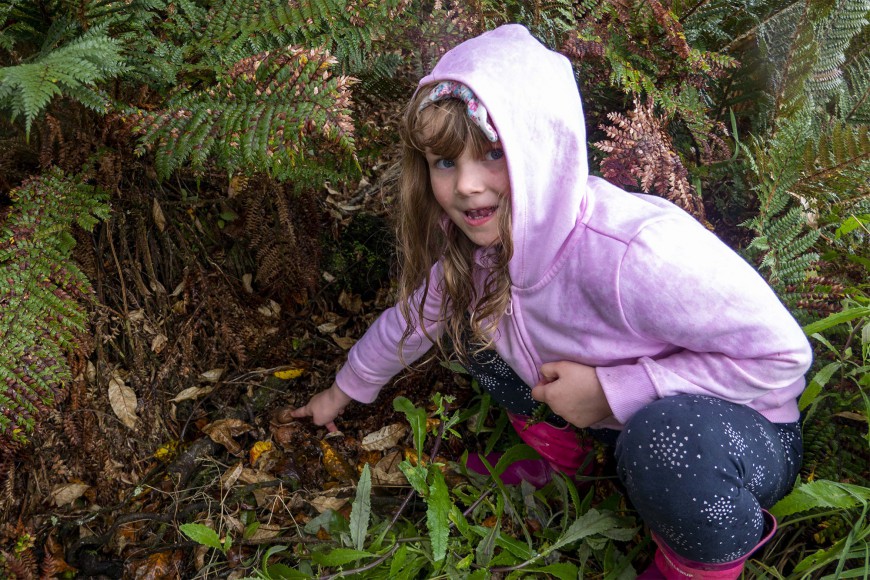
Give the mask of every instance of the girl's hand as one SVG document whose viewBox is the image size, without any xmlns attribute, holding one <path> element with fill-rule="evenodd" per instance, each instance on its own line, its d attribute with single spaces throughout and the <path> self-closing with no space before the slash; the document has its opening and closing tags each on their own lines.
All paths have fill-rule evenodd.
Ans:
<svg viewBox="0 0 870 580">
<path fill-rule="evenodd" d="M 329 432 L 334 432 L 338 430 L 333 420 L 343 411 L 346 406 L 352 399 L 342 391 L 334 381 L 331 387 L 313 396 L 306 405 L 292 411 L 291 416 L 298 418 L 311 417 L 315 425 L 325 426 Z"/>
<path fill-rule="evenodd" d="M 543 377 L 542 381 L 532 389 L 532 397 L 536 400 L 547 404 L 553 412 L 577 427 L 584 428 L 603 420 L 612 415 L 612 411 L 593 367 L 567 361 L 542 364 L 540 372 Z"/>
</svg>

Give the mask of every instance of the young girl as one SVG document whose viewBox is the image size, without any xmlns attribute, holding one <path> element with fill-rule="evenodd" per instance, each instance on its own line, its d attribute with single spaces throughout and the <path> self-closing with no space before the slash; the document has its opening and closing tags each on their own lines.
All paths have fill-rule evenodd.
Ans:
<svg viewBox="0 0 870 580">
<path fill-rule="evenodd" d="M 520 436 L 556 468 L 571 474 L 583 463 L 576 427 L 615 437 L 618 473 L 635 508 L 652 531 L 659 548 L 646 578 L 738 578 L 746 558 L 776 527 L 766 510 L 787 493 L 798 475 L 802 452 L 796 398 L 802 391 L 812 352 L 800 328 L 755 270 L 685 212 L 659 197 L 628 193 L 588 173 L 585 129 L 579 93 L 569 61 L 541 45 L 520 25 L 507 25 L 467 41 L 445 54 L 431 74 L 423 79 L 406 112 L 398 233 L 403 255 L 399 303 L 381 316 L 352 349 L 334 384 L 293 413 L 335 430 L 334 419 L 351 400 L 369 404 L 392 377 L 435 345 L 454 348 L 483 387 L 508 408 Z M 527 423 L 539 402 L 546 403 L 554 414 L 547 422 Z"/>
</svg>

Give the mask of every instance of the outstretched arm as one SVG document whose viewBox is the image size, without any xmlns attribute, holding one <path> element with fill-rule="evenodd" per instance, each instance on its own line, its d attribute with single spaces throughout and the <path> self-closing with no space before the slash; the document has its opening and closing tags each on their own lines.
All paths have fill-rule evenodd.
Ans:
<svg viewBox="0 0 870 580">
<path fill-rule="evenodd" d="M 338 430 L 334 422 L 335 418 L 342 413 L 344 409 L 352 399 L 339 388 L 335 381 L 330 388 L 320 392 L 313 396 L 305 406 L 292 410 L 291 415 L 296 418 L 311 417 L 315 425 L 325 426 L 329 432 L 334 432 Z"/>
</svg>

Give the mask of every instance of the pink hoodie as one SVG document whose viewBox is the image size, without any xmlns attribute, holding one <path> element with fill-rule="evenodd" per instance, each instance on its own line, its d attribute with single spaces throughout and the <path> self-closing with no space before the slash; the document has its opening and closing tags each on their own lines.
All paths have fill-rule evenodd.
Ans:
<svg viewBox="0 0 870 580">
<path fill-rule="evenodd" d="M 539 383 L 542 363 L 566 360 L 594 366 L 615 417 L 598 425 L 618 428 L 639 409 L 656 399 L 683 393 L 704 394 L 747 405 L 775 422 L 794 422 L 799 416 L 796 399 L 806 385 L 803 376 L 811 364 L 811 349 L 800 327 L 753 268 L 689 215 L 662 198 L 628 193 L 588 173 L 584 116 L 573 72 L 566 58 L 545 48 L 520 25 L 506 25 L 459 45 L 444 55 L 431 74 L 419 83 L 453 79 L 470 87 L 487 109 L 506 153 L 511 183 L 514 255 L 509 265 L 513 284 L 511 307 L 501 321 L 495 344 L 497 351 L 528 385 Z M 373 401 L 384 384 L 402 369 L 397 347 L 405 325 L 397 306 L 384 312 L 351 351 L 335 381 L 349 397 L 365 403 Z M 438 333 L 440 264 L 433 267 L 426 317 L 430 332 Z M 405 361 L 414 361 L 432 346 L 421 334 L 405 348 Z"/>
</svg>

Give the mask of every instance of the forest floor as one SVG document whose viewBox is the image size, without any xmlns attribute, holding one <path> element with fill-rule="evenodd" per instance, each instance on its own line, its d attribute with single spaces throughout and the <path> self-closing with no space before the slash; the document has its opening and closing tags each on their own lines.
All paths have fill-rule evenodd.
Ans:
<svg viewBox="0 0 870 580">
<path fill-rule="evenodd" d="M 453 396 L 449 410 L 467 409 L 479 401 L 467 376 L 433 362 L 399 375 L 371 405 L 352 403 L 337 421 L 338 434 L 287 414 L 331 383 L 352 344 L 394 299 L 389 219 L 394 149 L 365 168 L 362 180 L 307 197 L 255 183 L 230 183 L 230 194 L 203 182 L 162 184 L 157 191 L 145 191 L 126 178 L 127 190 L 113 198 L 113 216 L 92 235 L 78 239 L 79 259 L 95 288 L 92 355 L 83 362 L 67 396 L 11 468 L 0 491 L 0 548 L 17 558 L 6 565 L 20 577 L 172 579 L 246 576 L 264 547 L 330 539 L 320 521 L 333 510 L 347 515 L 362 465 L 370 465 L 374 487 L 373 509 L 389 519 L 411 489 L 397 465 L 416 453 L 405 416 L 392 407 L 398 395 L 431 410 L 433 393 Z M 437 459 L 449 465 L 466 451 L 480 450 L 493 429 L 478 421 L 477 434 L 460 425 L 465 438 L 444 440 Z M 225 556 L 180 534 L 179 525 L 197 522 L 233 538 L 234 547 Z M 278 248 L 277 259 L 243 244 L 257 226 L 298 241 L 297 247 Z M 254 216 L 263 204 L 281 201 L 295 210 L 274 224 Z M 263 263 L 290 263 L 263 273 Z M 403 506 L 406 514 L 421 508 L 420 504 Z M 303 245 L 306 239 L 318 241 L 319 248 Z M 463 476 L 450 470 L 447 481 Z"/>
</svg>

